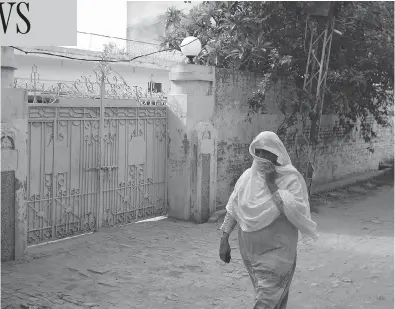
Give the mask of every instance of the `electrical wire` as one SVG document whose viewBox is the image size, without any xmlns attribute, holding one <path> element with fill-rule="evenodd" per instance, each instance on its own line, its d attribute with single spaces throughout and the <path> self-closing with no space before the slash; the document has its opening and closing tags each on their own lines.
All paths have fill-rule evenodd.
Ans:
<svg viewBox="0 0 395 309">
<path fill-rule="evenodd" d="M 131 39 L 127 39 L 119 37 L 110 36 L 94 33 L 85 32 L 81 31 L 77 31 L 77 33 L 90 35 L 102 37 L 108 38 L 112 38 L 121 40 L 129 42 L 133 42 L 146 44 L 150 45 L 159 46 L 159 44 L 152 43 L 140 41 Z"/>
<path fill-rule="evenodd" d="M 71 60 L 76 60 L 80 61 L 93 62 L 101 61 L 104 60 L 99 58 L 97 59 L 92 59 L 82 58 L 70 56 L 62 55 L 49 52 L 39 51 L 26 51 L 20 48 L 13 46 L 9 46 L 11 47 L 26 54 L 38 54 L 51 56 L 68 59 Z M 130 62 L 139 58 L 143 57 L 162 52 L 174 50 L 169 48 L 170 49 L 166 49 L 149 53 L 141 55 L 128 59 L 124 59 L 116 60 L 106 59 L 106 62 L 113 63 L 125 63 Z"/>
<path fill-rule="evenodd" d="M 52 52 L 36 51 L 26 51 L 20 48 L 13 46 L 9 46 L 11 47 L 26 54 L 36 54 L 47 55 L 66 59 L 82 61 L 90 62 L 94 62 L 103 61 L 103 59 L 91 59 L 75 57 L 57 54 L 51 53 Z M 111 63 L 127 63 L 143 57 L 163 52 L 170 51 L 174 51 L 174 49 L 170 48 L 162 50 L 153 52 L 141 55 L 128 59 L 124 59 L 116 60 L 107 59 L 104 61 Z M 180 47 L 183 47 L 188 45 L 192 43 L 198 39 L 196 37 L 195 39 L 191 41 Z"/>
</svg>

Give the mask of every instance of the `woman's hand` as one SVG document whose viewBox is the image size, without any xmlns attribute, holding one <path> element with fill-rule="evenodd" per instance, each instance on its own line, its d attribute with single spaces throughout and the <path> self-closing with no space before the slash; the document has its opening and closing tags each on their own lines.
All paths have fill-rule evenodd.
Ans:
<svg viewBox="0 0 395 309">
<path fill-rule="evenodd" d="M 261 170 L 266 173 L 270 173 L 274 171 L 275 171 L 275 165 L 271 162 L 267 160 L 266 160 L 262 162 L 258 162 L 258 164 Z"/>
<path fill-rule="evenodd" d="M 272 167 L 268 168 L 265 172 L 265 180 L 268 187 L 271 192 L 273 193 L 279 189 L 275 183 L 275 180 L 277 177 L 278 176 L 276 171 L 274 165 Z"/>
<path fill-rule="evenodd" d="M 265 180 L 268 186 L 270 185 L 274 185 L 275 183 L 275 181 L 277 174 L 275 170 L 273 171 L 268 172 L 270 173 L 266 172 L 265 175 Z"/>
<path fill-rule="evenodd" d="M 228 240 L 229 234 L 224 233 L 224 235 L 221 239 L 220 244 L 219 255 L 221 260 L 226 263 L 229 263 L 231 259 L 231 254 L 230 256 L 231 250 L 229 243 L 229 238 Z"/>
</svg>

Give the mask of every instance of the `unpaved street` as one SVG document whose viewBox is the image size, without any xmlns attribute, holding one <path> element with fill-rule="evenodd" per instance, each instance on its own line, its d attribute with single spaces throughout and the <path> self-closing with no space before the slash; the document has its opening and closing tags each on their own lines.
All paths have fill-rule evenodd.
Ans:
<svg viewBox="0 0 395 309">
<path fill-rule="evenodd" d="M 44 246 L 30 248 L 30 255 L 25 261 L 4 263 L 2 267 L 2 308 L 12 308 L 18 304 L 41 305 L 36 308 L 158 308 L 163 309 L 188 308 L 195 309 L 222 308 L 226 309 L 251 308 L 252 298 L 252 283 L 243 267 L 237 247 L 236 231 L 232 235 L 232 261 L 228 266 L 218 260 L 219 239 L 221 234 L 218 230 L 220 223 L 199 225 L 167 220 L 140 223 L 101 231 L 97 233 Z M 367 185 L 354 186 L 314 198 L 313 203 L 318 206 L 319 213 L 312 216 L 318 224 L 321 237 L 314 243 L 300 242 L 297 270 L 290 291 L 289 308 L 340 309 L 384 309 L 393 308 L 393 231 L 394 191 L 392 182 L 374 181 Z"/>
</svg>

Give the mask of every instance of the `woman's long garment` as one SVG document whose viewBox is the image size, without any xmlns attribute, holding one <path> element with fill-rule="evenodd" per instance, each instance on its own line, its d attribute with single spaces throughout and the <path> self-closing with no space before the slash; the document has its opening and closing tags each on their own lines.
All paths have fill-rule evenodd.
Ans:
<svg viewBox="0 0 395 309">
<path fill-rule="evenodd" d="M 239 227 L 239 232 L 238 237 L 241 256 L 252 281 L 255 292 L 254 309 L 285 309 L 287 304 L 289 288 L 293 277 L 296 265 L 298 235 L 298 231 L 288 220 L 284 215 L 280 215 L 274 222 L 267 227 L 258 231 L 252 232 L 243 232 Z M 227 226 L 234 226 L 234 223 L 227 213 Z"/>
<path fill-rule="evenodd" d="M 274 222 L 264 229 L 254 232 L 244 232 L 239 228 L 239 245 L 242 258 L 251 278 L 255 292 L 254 309 L 285 309 L 287 304 L 289 288 L 293 277 L 296 265 L 298 235 L 298 231 L 288 220 L 283 214 L 274 221 Z"/>
</svg>

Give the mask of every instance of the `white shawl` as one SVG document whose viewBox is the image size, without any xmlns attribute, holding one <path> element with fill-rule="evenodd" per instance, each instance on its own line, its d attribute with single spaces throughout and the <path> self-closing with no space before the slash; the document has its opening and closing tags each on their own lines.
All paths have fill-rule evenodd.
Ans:
<svg viewBox="0 0 395 309">
<path fill-rule="evenodd" d="M 258 148 L 266 150 L 278 156 L 277 162 L 282 166 L 274 166 L 278 175 L 275 182 L 279 189 L 278 192 L 283 201 L 284 212 L 289 221 L 303 234 L 317 240 L 318 236 L 316 229 L 316 223 L 311 220 L 309 200 L 307 187 L 302 176 L 292 164 L 291 160 L 283 144 L 278 136 L 274 132 L 266 131 L 259 134 L 253 141 L 250 146 L 250 153 L 253 157 L 254 161 L 251 168 L 247 169 L 238 180 L 226 206 L 227 212 L 231 214 L 239 224 L 241 229 L 245 232 L 250 232 L 259 230 L 264 228 L 271 224 L 281 213 L 273 200 L 272 195 L 267 186 L 265 180 L 263 167 L 266 160 L 255 156 L 255 149 Z"/>
</svg>

